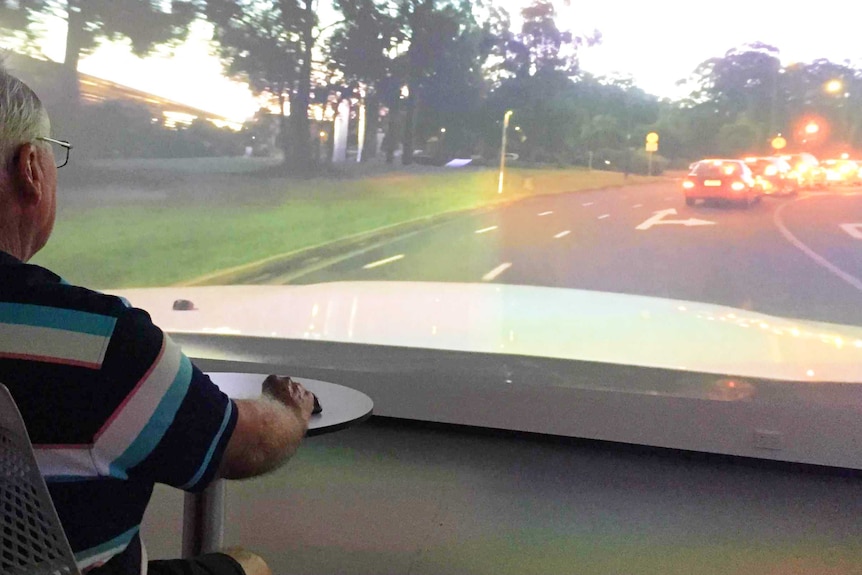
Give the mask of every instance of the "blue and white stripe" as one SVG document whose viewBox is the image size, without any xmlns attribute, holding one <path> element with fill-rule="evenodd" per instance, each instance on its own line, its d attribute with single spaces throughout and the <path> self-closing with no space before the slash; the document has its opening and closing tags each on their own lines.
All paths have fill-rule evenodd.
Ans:
<svg viewBox="0 0 862 575">
<path fill-rule="evenodd" d="M 17 358 L 88 367 L 98 369 L 101 365 L 116 324 L 116 318 L 92 313 L 40 305 L 11 303 L 0 303 L 0 357 Z"/>
<path fill-rule="evenodd" d="M 138 384 L 125 403 L 117 408 L 116 412 L 97 436 L 93 449 L 95 464 L 103 475 L 123 479 L 127 479 L 127 471 L 145 459 L 161 440 L 172 423 L 187 393 L 193 373 L 191 362 L 168 337 L 164 336 L 162 352 L 151 369 Z"/>
</svg>

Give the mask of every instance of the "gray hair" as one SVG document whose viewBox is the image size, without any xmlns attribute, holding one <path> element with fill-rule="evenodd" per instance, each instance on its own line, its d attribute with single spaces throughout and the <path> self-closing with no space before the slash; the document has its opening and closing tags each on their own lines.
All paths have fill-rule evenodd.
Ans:
<svg viewBox="0 0 862 575">
<path fill-rule="evenodd" d="M 32 142 L 41 136 L 49 136 L 50 124 L 47 113 L 41 101 L 32 89 L 16 77 L 10 74 L 0 59 L 0 165 L 6 169 L 10 169 L 14 154 L 21 144 Z"/>
</svg>

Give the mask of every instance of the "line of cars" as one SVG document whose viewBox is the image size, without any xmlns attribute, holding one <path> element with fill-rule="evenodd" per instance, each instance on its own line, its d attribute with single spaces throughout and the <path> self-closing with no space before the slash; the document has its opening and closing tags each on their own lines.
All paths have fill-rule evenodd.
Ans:
<svg viewBox="0 0 862 575">
<path fill-rule="evenodd" d="M 718 200 L 726 201 L 747 207 L 759 201 L 763 195 L 787 196 L 796 194 L 801 190 L 820 189 L 835 185 L 862 185 L 862 162 L 844 158 L 819 161 L 809 152 L 777 156 L 755 156 L 738 159 L 705 159 L 691 164 L 688 175 L 683 179 L 682 186 L 687 206 L 694 206 L 699 200 L 705 202 Z"/>
</svg>

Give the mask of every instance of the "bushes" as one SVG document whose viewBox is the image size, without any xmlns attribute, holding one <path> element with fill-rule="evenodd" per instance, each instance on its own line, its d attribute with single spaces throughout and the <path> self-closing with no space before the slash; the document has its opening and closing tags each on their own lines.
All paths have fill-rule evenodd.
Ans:
<svg viewBox="0 0 862 575">
<path fill-rule="evenodd" d="M 205 120 L 197 119 L 188 126 L 181 126 L 176 129 L 166 128 L 163 124 L 163 118 L 154 114 L 144 106 L 131 102 L 115 100 L 83 106 L 76 122 L 64 131 L 76 146 L 76 153 L 85 158 L 147 158 L 224 156 L 241 155 L 244 150 L 243 141 L 245 136 L 228 128 L 219 128 Z"/>
<path fill-rule="evenodd" d="M 594 153 L 592 164 L 593 169 L 626 172 L 634 174 L 647 175 L 649 171 L 650 159 L 648 153 L 642 150 L 624 150 L 602 149 Z M 669 166 L 669 161 L 655 152 L 652 158 L 652 175 L 660 175 Z"/>
</svg>

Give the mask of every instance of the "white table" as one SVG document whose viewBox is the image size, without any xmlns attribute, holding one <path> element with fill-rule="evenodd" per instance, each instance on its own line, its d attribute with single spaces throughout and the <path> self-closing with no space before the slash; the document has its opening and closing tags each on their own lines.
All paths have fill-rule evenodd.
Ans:
<svg viewBox="0 0 862 575">
<path fill-rule="evenodd" d="M 217 551 L 223 547 L 225 480 L 216 480 L 200 494 L 186 494 L 184 504 L 183 537 L 183 558 Z M 291 378 L 316 395 L 322 408 L 322 412 L 311 417 L 306 435 L 311 436 L 334 432 L 358 424 L 371 416 L 374 402 L 366 395 L 356 390 L 332 383 L 302 378 Z M 208 373 L 213 382 L 232 399 L 253 399 L 261 396 L 262 384 L 268 374 L 226 373 Z"/>
</svg>

